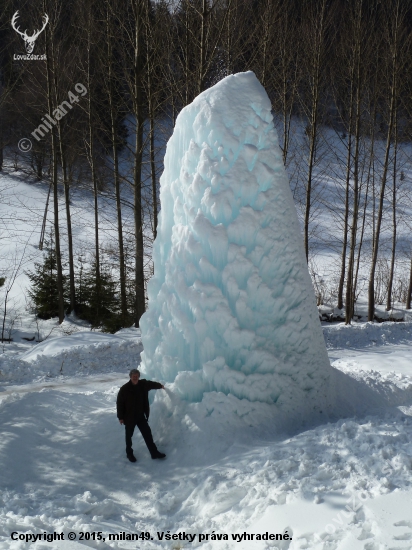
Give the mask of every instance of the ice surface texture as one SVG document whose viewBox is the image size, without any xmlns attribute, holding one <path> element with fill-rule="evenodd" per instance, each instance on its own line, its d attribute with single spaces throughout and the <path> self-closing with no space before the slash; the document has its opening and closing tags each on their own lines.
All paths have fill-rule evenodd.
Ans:
<svg viewBox="0 0 412 550">
<path fill-rule="evenodd" d="M 305 414 L 322 409 L 325 405 L 330 367 L 318 317 L 313 291 L 306 263 L 299 225 L 272 118 L 270 99 L 252 71 L 229 76 L 201 94 L 179 114 L 173 134 L 167 145 L 160 195 L 161 205 L 157 237 L 153 247 L 154 275 L 148 285 L 149 308 L 141 320 L 143 346 L 142 369 L 146 376 L 175 383 L 174 388 L 189 402 L 201 401 L 206 392 L 221 392 L 241 400 L 271 404 L 287 413 Z"/>
</svg>

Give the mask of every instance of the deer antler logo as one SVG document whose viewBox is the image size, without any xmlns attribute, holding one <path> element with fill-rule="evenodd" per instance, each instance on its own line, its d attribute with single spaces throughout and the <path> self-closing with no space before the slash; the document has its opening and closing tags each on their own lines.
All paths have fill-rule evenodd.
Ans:
<svg viewBox="0 0 412 550">
<path fill-rule="evenodd" d="M 19 11 L 16 11 L 12 19 L 11 24 L 13 28 L 17 33 L 21 35 L 25 43 L 27 53 L 32 53 L 35 45 L 35 41 L 45 28 L 49 20 L 47 13 L 43 17 L 43 26 L 40 31 L 35 30 L 32 36 L 27 36 L 27 31 L 21 32 L 18 27 L 15 26 L 18 16 Z"/>
</svg>

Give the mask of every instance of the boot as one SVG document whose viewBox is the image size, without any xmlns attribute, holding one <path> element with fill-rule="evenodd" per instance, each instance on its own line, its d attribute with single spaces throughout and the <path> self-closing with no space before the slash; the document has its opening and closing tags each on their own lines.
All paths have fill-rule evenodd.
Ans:
<svg viewBox="0 0 412 550">
<path fill-rule="evenodd" d="M 166 454 L 162 453 L 158 451 L 157 451 L 150 457 L 153 459 L 162 459 L 166 457 Z"/>
</svg>

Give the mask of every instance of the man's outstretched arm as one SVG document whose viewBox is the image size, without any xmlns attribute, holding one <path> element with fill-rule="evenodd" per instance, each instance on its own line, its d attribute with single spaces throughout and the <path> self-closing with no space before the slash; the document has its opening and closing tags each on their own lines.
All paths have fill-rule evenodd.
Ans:
<svg viewBox="0 0 412 550">
<path fill-rule="evenodd" d="M 157 389 L 165 389 L 164 385 L 158 382 L 147 380 L 146 382 L 148 390 Z"/>
</svg>

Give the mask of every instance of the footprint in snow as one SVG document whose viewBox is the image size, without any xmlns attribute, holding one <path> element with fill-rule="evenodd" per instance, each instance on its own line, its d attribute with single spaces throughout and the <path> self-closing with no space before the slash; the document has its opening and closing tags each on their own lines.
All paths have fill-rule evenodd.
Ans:
<svg viewBox="0 0 412 550">
<path fill-rule="evenodd" d="M 364 546 L 364 550 L 381 550 L 382 548 L 381 546 L 373 542 L 369 542 Z"/>
<path fill-rule="evenodd" d="M 394 523 L 394 526 L 399 527 L 403 527 L 401 526 L 408 527 L 412 528 L 412 521 L 409 521 L 404 520 Z"/>
<path fill-rule="evenodd" d="M 401 541 L 407 541 L 412 540 L 412 531 L 410 530 L 412 527 L 412 521 L 403 520 L 392 524 L 396 527 L 406 527 L 411 528 L 406 532 L 398 535 L 394 535 L 394 540 Z"/>
</svg>

